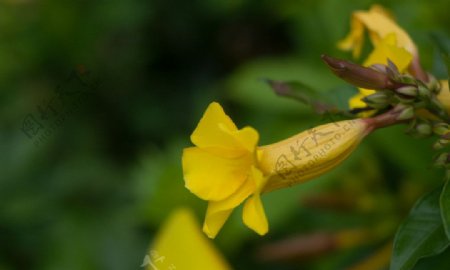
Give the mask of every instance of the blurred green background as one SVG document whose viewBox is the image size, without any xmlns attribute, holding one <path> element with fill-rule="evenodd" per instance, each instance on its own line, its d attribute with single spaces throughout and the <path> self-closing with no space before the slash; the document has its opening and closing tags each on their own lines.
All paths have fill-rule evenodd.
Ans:
<svg viewBox="0 0 450 270">
<path fill-rule="evenodd" d="M 261 79 L 298 80 L 324 91 L 329 91 L 342 105 L 354 90 L 333 76 L 320 60 L 321 53 L 349 59 L 351 55 L 337 51 L 335 43 L 347 34 L 351 11 L 369 8 L 373 1 L 312 0 L 250 1 L 228 0 L 206 1 L 159 0 L 147 1 L 71 1 L 1 0 L 0 5 L 0 217 L 0 269 L 138 269 L 160 224 L 175 207 L 185 205 L 195 210 L 199 221 L 203 220 L 206 204 L 184 188 L 180 161 L 182 149 L 190 145 L 189 136 L 210 101 L 219 101 L 240 128 L 249 124 L 259 130 L 262 144 L 274 142 L 329 120 L 313 115 L 309 108 L 293 101 L 277 97 Z M 306 184 L 268 194 L 263 197 L 271 229 L 263 239 L 247 229 L 241 222 L 240 211 L 235 212 L 214 242 L 235 269 L 342 269 L 356 265 L 376 252 L 392 239 L 398 224 L 418 197 L 441 183 L 442 172 L 431 168 L 431 141 L 414 139 L 404 134 L 404 127 L 394 127 L 372 134 L 344 164 L 330 173 Z M 403 0 L 376 2 L 388 7 L 418 45 L 424 67 L 441 77 L 446 74 L 429 34 L 450 35 L 450 3 L 446 0 L 425 1 Z M 288 239 L 302 243 L 314 233 L 338 234 L 346 230 L 363 230 L 373 237 L 355 238 L 355 244 L 322 249 L 317 252 L 297 251 L 292 258 L 270 256 L 272 244 Z M 434 264 L 436 270 L 449 265 L 448 251 L 440 257 L 424 260 L 415 268 L 424 269 Z"/>
</svg>

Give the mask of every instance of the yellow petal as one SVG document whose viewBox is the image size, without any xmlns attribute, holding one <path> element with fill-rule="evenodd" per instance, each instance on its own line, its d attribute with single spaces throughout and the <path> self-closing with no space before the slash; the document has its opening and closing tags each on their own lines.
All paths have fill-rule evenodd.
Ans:
<svg viewBox="0 0 450 270">
<path fill-rule="evenodd" d="M 366 96 L 358 92 L 358 94 L 354 95 L 349 101 L 349 107 L 352 109 L 359 108 L 363 108 L 367 107 L 367 104 L 361 100 Z"/>
<path fill-rule="evenodd" d="M 371 6 L 370 10 L 371 12 L 375 12 L 385 16 L 386 17 L 394 21 L 395 21 L 395 19 L 393 15 L 390 11 L 386 9 L 382 6 L 377 4 L 375 4 Z"/>
<path fill-rule="evenodd" d="M 368 11 L 358 11 L 353 13 L 351 23 L 351 31 L 343 40 L 338 43 L 338 47 L 344 50 L 353 50 L 354 57 L 359 57 L 363 43 L 364 35 L 364 31 L 365 27 L 369 31 L 369 35 L 373 44 L 376 45 L 389 34 L 394 33 L 397 38 L 398 46 L 405 49 L 413 55 L 417 55 L 417 48 L 407 33 L 392 20 L 380 6 L 374 6 Z"/>
<path fill-rule="evenodd" d="M 197 146 L 211 152 L 233 157 L 241 155 L 245 150 L 249 151 L 253 151 L 257 143 L 259 137 L 257 131 L 250 127 L 238 130 L 236 126 L 220 105 L 219 103 L 213 102 L 208 107 L 191 136 L 191 141 Z"/>
<path fill-rule="evenodd" d="M 257 131 L 254 128 L 250 127 L 244 127 L 243 129 L 239 130 L 234 133 L 236 138 L 241 144 L 244 148 L 253 153 L 256 149 L 257 144 L 259 139 L 259 135 Z"/>
<path fill-rule="evenodd" d="M 260 197 L 260 193 L 256 193 L 247 200 L 244 206 L 243 213 L 243 218 L 244 224 L 262 236 L 268 232 L 268 223 L 262 203 Z"/>
<path fill-rule="evenodd" d="M 256 190 L 253 196 L 248 199 L 247 200 L 244 206 L 243 213 L 243 220 L 246 225 L 253 230 L 262 236 L 268 232 L 268 223 L 262 204 L 260 197 L 260 192 L 264 187 L 267 181 L 267 177 L 264 177 L 262 172 L 258 169 L 256 167 L 252 167 L 251 172 L 251 180 L 256 184 Z"/>
<path fill-rule="evenodd" d="M 440 81 L 441 89 L 437 97 L 437 98 L 441 103 L 447 111 L 447 112 L 450 116 L 450 97 L 449 84 L 447 80 L 442 80 Z"/>
<path fill-rule="evenodd" d="M 338 46 L 341 50 L 348 51 L 352 50 L 353 57 L 355 58 L 359 58 L 364 42 L 364 25 L 357 19 L 353 16 L 351 22 L 351 30 L 349 34 L 342 40 L 338 42 Z"/>
<path fill-rule="evenodd" d="M 210 238 L 215 238 L 218 233 L 230 215 L 232 213 L 233 209 L 225 210 L 214 213 L 211 213 L 210 206 L 208 206 L 208 208 L 205 219 L 203 227 L 203 232 Z"/>
<path fill-rule="evenodd" d="M 226 270 L 231 269 L 220 253 L 215 247 L 201 232 L 200 227 L 191 211 L 187 209 L 183 208 L 175 211 L 162 226 L 157 235 L 146 258 L 143 264 L 147 264 L 147 270 L 162 269 L 209 269 Z"/>
<path fill-rule="evenodd" d="M 240 204 L 251 194 L 255 191 L 255 185 L 253 181 L 249 177 L 242 187 L 241 187 L 233 194 L 229 197 L 221 201 L 211 201 L 209 202 L 207 211 L 203 227 L 203 231 L 211 238 L 215 237 L 222 227 L 234 208 Z"/>
<path fill-rule="evenodd" d="M 220 104 L 216 102 L 212 102 L 208 107 L 205 112 L 203 116 L 199 122 L 191 137 L 192 142 L 197 146 L 220 145 L 224 143 L 229 143 L 233 145 L 233 142 L 227 142 L 230 138 L 224 134 L 223 129 L 227 129 L 230 131 L 237 131 L 237 128 L 229 116 L 225 114 L 223 109 Z"/>
<path fill-rule="evenodd" d="M 243 202 L 249 195 L 253 193 L 257 194 L 258 199 L 259 197 L 259 192 L 263 187 L 265 183 L 265 179 L 261 171 L 256 168 L 257 167 L 252 166 L 250 174 L 244 185 L 237 190 L 234 194 L 224 200 L 220 201 L 211 201 L 209 202 L 204 224 L 203 229 L 206 234 L 211 238 L 214 238 L 220 230 L 228 218 L 234 208 Z M 254 199 L 248 199 L 253 203 Z M 249 206 L 253 205 L 255 204 L 250 202 Z M 251 215 L 255 215 L 254 213 L 250 212 Z M 252 228 L 254 227 L 253 223 L 249 223 L 252 224 Z M 258 209 L 262 209 L 261 205 Z M 254 195 L 252 198 L 256 197 Z M 264 222 L 267 224 L 267 221 Z M 265 216 L 263 212 L 264 218 Z M 247 211 L 248 214 L 248 208 Z"/>
<path fill-rule="evenodd" d="M 265 178 L 262 171 L 256 167 L 252 165 L 249 177 L 250 180 L 254 183 L 256 190 L 255 192 L 260 192 L 264 187 L 267 181 L 267 180 L 266 176 Z"/>
<path fill-rule="evenodd" d="M 208 205 L 208 209 L 206 213 L 205 221 L 203 225 L 203 230 L 209 238 L 214 238 L 220 230 L 225 222 L 228 218 L 235 207 L 242 203 L 247 197 L 255 191 L 255 186 L 252 180 L 249 178 L 242 187 L 238 189 L 235 193 L 226 199 L 221 201 L 210 201 Z"/>
<path fill-rule="evenodd" d="M 379 64 L 388 65 L 388 59 L 394 63 L 397 67 L 401 73 L 407 69 L 411 62 L 413 57 L 410 52 L 403 48 L 398 45 L 396 34 L 392 33 L 387 35 L 378 43 L 363 65 L 368 66 L 375 64 Z"/>
<path fill-rule="evenodd" d="M 368 12 L 362 12 L 357 14 L 356 17 L 367 27 L 369 31 L 376 35 L 371 35 L 373 44 L 376 44 L 376 42 L 383 39 L 388 35 L 394 33 L 397 38 L 398 46 L 406 49 L 409 53 L 415 54 L 417 51 L 416 47 L 414 43 L 407 33 L 400 27 L 390 18 L 384 13 L 379 11 L 379 9 L 372 9 Z"/>
<path fill-rule="evenodd" d="M 184 148 L 182 159 L 183 170 L 185 185 L 190 191 L 202 199 L 207 200 L 223 200 L 235 192 L 239 187 L 243 185 L 248 175 L 251 166 L 253 162 L 253 155 L 249 154 L 236 158 L 226 158 L 212 154 L 196 147 Z"/>
<path fill-rule="evenodd" d="M 234 208 L 243 202 L 250 194 L 255 193 L 259 193 L 265 184 L 266 180 L 263 176 L 262 172 L 258 169 L 252 165 L 249 176 L 246 181 L 244 185 L 239 188 L 236 192 L 229 197 L 223 200 L 219 201 L 211 201 L 209 202 L 204 224 L 203 229 L 206 234 L 211 238 L 214 238 L 222 227 Z"/>
</svg>

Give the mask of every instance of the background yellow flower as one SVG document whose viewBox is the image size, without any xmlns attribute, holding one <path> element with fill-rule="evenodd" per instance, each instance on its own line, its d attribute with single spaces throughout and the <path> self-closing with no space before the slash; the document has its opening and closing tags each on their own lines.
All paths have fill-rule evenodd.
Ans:
<svg viewBox="0 0 450 270">
<path fill-rule="evenodd" d="M 167 219 L 161 226 L 144 260 L 143 264 L 147 266 L 147 270 L 164 269 L 170 270 L 181 269 L 191 270 L 204 269 L 227 270 L 231 269 L 226 261 L 210 240 L 205 237 L 191 210 L 187 208 L 180 208 L 174 210 Z"/>
</svg>

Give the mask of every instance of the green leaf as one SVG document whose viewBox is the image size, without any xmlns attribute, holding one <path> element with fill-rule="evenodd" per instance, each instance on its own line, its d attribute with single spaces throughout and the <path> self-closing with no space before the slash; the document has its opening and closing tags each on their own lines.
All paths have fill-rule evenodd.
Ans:
<svg viewBox="0 0 450 270">
<path fill-rule="evenodd" d="M 435 32 L 431 34 L 431 37 L 433 41 L 438 48 L 441 53 L 447 55 L 449 55 L 450 53 L 450 39 L 447 35 L 442 32 Z"/>
<path fill-rule="evenodd" d="M 449 248 L 445 250 L 445 251 L 438 255 L 431 257 L 421 259 L 416 265 L 413 270 L 420 270 L 441 269 L 450 269 L 450 248 Z"/>
<path fill-rule="evenodd" d="M 447 69 L 447 73 L 449 79 L 450 77 L 450 54 L 448 53 L 446 54 L 442 53 L 442 57 Z M 450 90 L 450 80 L 448 80 L 449 88 Z"/>
<path fill-rule="evenodd" d="M 312 100 L 316 99 L 318 95 L 317 91 L 303 83 L 295 81 L 282 81 L 267 79 L 266 81 L 274 91 L 277 95 L 286 97 L 294 99 L 298 101 L 307 105 L 311 104 Z"/>
<path fill-rule="evenodd" d="M 249 62 L 237 69 L 228 79 L 225 84 L 229 98 L 236 102 L 244 105 L 250 108 L 256 108 L 259 110 L 281 113 L 290 113 L 309 112 L 309 108 L 302 106 L 296 101 L 278 97 L 274 94 L 269 85 L 264 82 L 263 78 L 280 81 L 300 81 L 305 85 L 312 86 L 319 91 L 324 91 L 333 87 L 341 82 L 321 63 L 319 56 L 316 62 L 306 62 L 293 56 L 288 57 L 268 58 L 262 58 Z"/>
<path fill-rule="evenodd" d="M 448 247 L 450 242 L 446 236 L 442 222 L 439 204 L 439 200 L 441 189 L 439 188 L 424 196 L 418 200 L 407 218 L 397 231 L 394 242 L 393 254 L 390 269 L 395 270 L 405 270 L 412 269 L 419 259 L 436 255 L 442 252 Z"/>
<path fill-rule="evenodd" d="M 287 81 L 273 80 L 267 79 L 266 81 L 268 84 L 277 95 L 295 100 L 311 107 L 313 111 L 317 114 L 325 116 L 334 121 L 333 115 L 342 118 L 349 118 L 354 117 L 345 109 L 340 109 L 338 106 L 338 99 L 333 93 L 325 92 L 318 91 L 301 82 L 295 81 Z M 331 99 L 331 97 L 335 99 Z"/>
<path fill-rule="evenodd" d="M 447 180 L 443 188 L 440 196 L 440 200 L 441 214 L 444 227 L 448 239 L 450 239 L 450 185 L 448 180 Z"/>
<path fill-rule="evenodd" d="M 447 69 L 447 74 L 449 78 L 450 76 L 450 38 L 446 35 L 445 34 L 440 32 L 436 32 L 431 35 L 432 40 L 433 40 L 437 47 L 440 53 L 442 58 L 442 62 L 443 62 Z"/>
</svg>

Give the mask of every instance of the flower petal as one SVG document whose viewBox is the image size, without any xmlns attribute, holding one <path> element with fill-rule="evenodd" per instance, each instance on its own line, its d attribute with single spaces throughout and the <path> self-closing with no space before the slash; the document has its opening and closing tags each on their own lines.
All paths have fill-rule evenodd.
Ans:
<svg viewBox="0 0 450 270">
<path fill-rule="evenodd" d="M 205 219 L 203 227 L 203 232 L 210 238 L 215 238 L 218 233 L 230 215 L 232 213 L 233 209 L 226 210 L 211 214 L 210 208 L 208 205 L 208 208 Z"/>
<path fill-rule="evenodd" d="M 348 51 L 353 50 L 352 54 L 354 58 L 359 58 L 362 48 L 364 41 L 364 25 L 358 20 L 354 18 L 351 21 L 351 29 L 349 34 L 342 40 L 338 42 L 338 46 L 341 50 Z"/>
<path fill-rule="evenodd" d="M 449 84 L 448 80 L 441 80 L 440 82 L 441 86 L 441 89 L 437 97 L 437 98 L 441 103 L 446 110 L 449 115 L 450 115 L 450 97 Z"/>
<path fill-rule="evenodd" d="M 405 71 L 410 64 L 413 58 L 410 52 L 403 48 L 399 46 L 397 41 L 398 37 L 393 33 L 392 33 L 385 36 L 375 47 L 375 48 L 364 63 L 363 66 L 369 66 L 375 64 L 381 64 L 388 65 L 388 59 L 394 63 L 397 67 L 401 73 Z"/>
<path fill-rule="evenodd" d="M 184 148 L 182 159 L 183 170 L 185 185 L 190 191 L 202 199 L 207 200 L 213 200 L 217 201 L 222 200 L 234 193 L 237 189 L 243 185 L 248 175 L 250 167 L 253 162 L 253 156 L 249 154 L 238 158 L 226 158 L 212 154 L 196 147 Z"/>
<path fill-rule="evenodd" d="M 343 40 L 338 43 L 338 47 L 343 50 L 353 50 L 353 55 L 355 58 L 359 57 L 363 43 L 364 37 L 364 28 L 367 28 L 372 42 L 375 46 L 388 35 L 393 33 L 397 36 L 398 46 L 405 49 L 413 55 L 417 55 L 417 48 L 407 33 L 400 27 L 392 19 L 382 7 L 375 5 L 368 11 L 358 11 L 353 13 L 351 24 L 351 31 Z"/>
<path fill-rule="evenodd" d="M 157 264 L 158 269 L 175 269 L 174 266 L 183 267 L 182 269 L 203 269 L 226 270 L 232 270 L 220 252 L 204 235 L 201 231 L 195 216 L 191 210 L 186 208 L 179 208 L 173 212 L 160 228 L 152 243 L 149 253 L 146 257 L 155 264 Z M 148 267 L 143 269 L 157 269 L 150 265 L 147 260 Z M 155 260 L 155 254 L 159 254 L 161 259 Z M 143 267 L 147 261 L 144 259 Z"/>
<path fill-rule="evenodd" d="M 246 225 L 253 230 L 262 236 L 268 232 L 268 223 L 260 197 L 260 192 L 267 182 L 267 178 L 264 177 L 262 172 L 258 169 L 252 166 L 251 173 L 251 179 L 256 185 L 257 189 L 253 196 L 248 199 L 247 200 L 244 206 L 243 213 L 243 220 Z"/>
<path fill-rule="evenodd" d="M 224 200 L 220 201 L 211 201 L 209 202 L 207 211 L 203 227 L 204 232 L 211 238 L 214 238 L 222 227 L 234 208 L 240 204 L 251 194 L 255 191 L 255 185 L 253 181 L 249 177 L 242 187 L 241 187 L 233 194 L 229 197 Z"/>
<path fill-rule="evenodd" d="M 254 195 L 247 200 L 244 206 L 243 213 L 243 220 L 245 225 L 259 234 L 262 235 L 266 234 L 268 231 L 268 223 L 262 204 L 259 193 L 255 193 Z"/>
<path fill-rule="evenodd" d="M 266 176 L 265 178 L 262 171 L 254 166 L 252 166 L 251 169 L 250 180 L 251 180 L 255 183 L 256 187 L 256 191 L 259 192 L 263 189 L 267 181 L 267 180 Z"/>
<path fill-rule="evenodd" d="M 225 155 L 231 155 L 233 156 L 240 155 L 244 149 L 236 139 L 234 134 L 239 131 L 236 126 L 228 115 L 226 115 L 220 104 L 216 102 L 212 102 L 208 107 L 191 136 L 191 141 L 198 147 L 211 150 L 216 153 L 221 153 Z"/>
<path fill-rule="evenodd" d="M 245 127 L 240 130 L 238 130 L 235 134 L 236 139 L 240 142 L 241 146 L 248 150 L 249 152 L 253 153 L 255 150 L 259 139 L 259 135 L 257 131 L 254 128 L 250 127 Z"/>
<path fill-rule="evenodd" d="M 398 26 L 395 21 L 388 17 L 384 12 L 380 12 L 378 8 L 373 8 L 368 12 L 357 12 L 355 16 L 365 25 L 372 34 L 370 37 L 372 38 L 372 42 L 375 44 L 382 39 L 384 39 L 388 34 L 394 33 L 397 37 L 398 45 L 411 53 L 415 54 L 417 52 L 417 48 L 405 30 Z"/>
<path fill-rule="evenodd" d="M 361 100 L 364 98 L 364 95 L 360 93 L 359 93 L 350 98 L 349 103 L 349 107 L 352 109 L 359 108 L 363 108 L 367 107 L 367 104 Z"/>
</svg>

